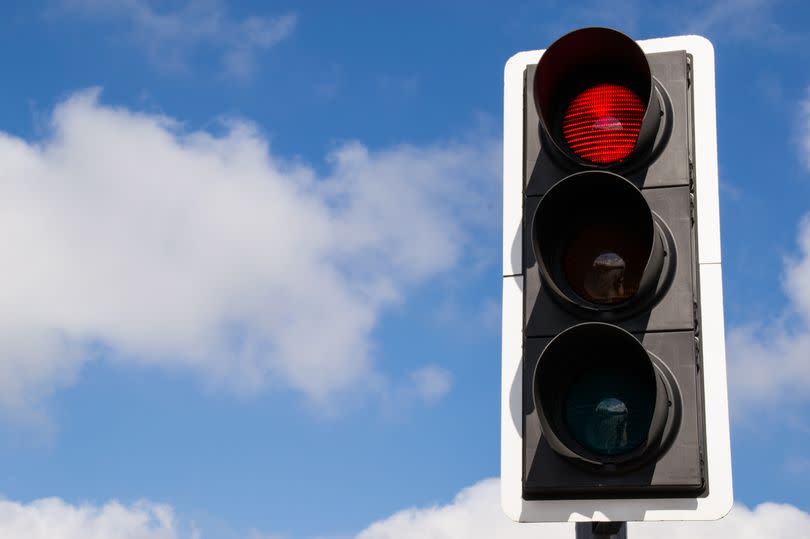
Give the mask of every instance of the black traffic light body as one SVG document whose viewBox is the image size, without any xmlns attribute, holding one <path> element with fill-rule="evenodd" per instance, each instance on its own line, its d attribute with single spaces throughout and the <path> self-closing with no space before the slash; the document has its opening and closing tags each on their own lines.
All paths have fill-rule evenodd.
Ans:
<svg viewBox="0 0 810 539">
<path fill-rule="evenodd" d="M 663 112 L 658 133 L 647 153 L 643 151 L 626 176 L 627 188 L 621 189 L 619 174 L 613 186 L 593 170 L 606 170 L 601 167 L 586 167 L 560 159 L 546 127 L 541 124 L 534 97 L 537 65 L 526 70 L 525 113 L 524 278 L 525 317 L 523 378 L 525 427 L 524 497 L 540 499 L 577 495 L 598 498 L 608 495 L 665 495 L 692 494 L 703 490 L 705 472 L 700 449 L 705 445 L 700 410 L 702 391 L 699 366 L 700 352 L 695 291 L 696 270 L 693 191 L 690 162 L 691 151 L 689 93 L 689 59 L 684 51 L 650 55 L 648 61 L 656 84 L 654 96 Z M 646 458 L 644 464 L 632 459 L 623 467 L 579 448 L 575 456 L 563 457 L 549 445 L 549 436 L 542 436 L 541 419 L 534 403 L 539 360 L 552 338 L 578 324 L 599 321 L 629 331 L 660 364 L 656 367 L 676 378 L 670 389 L 673 411 L 669 431 L 660 444 L 670 446 L 660 459 Z M 614 313 L 616 305 L 597 311 L 564 304 L 551 288 L 567 279 L 562 275 L 555 279 L 551 271 L 542 271 L 534 252 L 544 234 L 553 234 L 562 221 L 587 219 L 605 199 L 614 205 L 598 216 L 597 226 L 608 226 L 638 206 L 633 190 L 646 201 L 659 229 L 667 230 L 666 269 L 660 297 L 654 304 L 637 306 L 634 313 Z M 571 195 L 549 202 L 544 214 L 537 212 L 546 195 L 562 187 L 563 182 L 570 182 Z M 582 465 L 580 453 L 615 469 L 601 472 L 597 466 Z M 616 227 L 616 233 L 631 232 L 632 223 Z M 573 439 L 562 447 L 578 445 Z M 592 194 L 601 187 L 604 192 Z"/>
<path fill-rule="evenodd" d="M 582 500 L 673 500 L 680 510 L 701 505 L 693 500 L 709 497 L 705 398 L 696 193 L 692 57 L 686 49 L 645 54 L 629 37 L 609 29 L 592 28 L 575 31 L 554 42 L 536 64 L 527 65 L 523 73 L 521 265 L 519 277 L 522 294 L 521 364 L 511 389 L 520 388 L 521 500 L 542 503 Z M 614 520 L 644 520 L 623 515 Z"/>
</svg>

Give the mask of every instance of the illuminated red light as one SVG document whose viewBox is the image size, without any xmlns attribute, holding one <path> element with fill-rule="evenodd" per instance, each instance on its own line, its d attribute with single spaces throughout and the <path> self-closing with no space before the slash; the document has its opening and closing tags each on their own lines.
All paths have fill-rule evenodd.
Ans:
<svg viewBox="0 0 810 539">
<path fill-rule="evenodd" d="M 604 83 L 588 88 L 575 97 L 569 105 L 564 114 L 562 129 L 567 144 L 574 154 L 587 161 L 597 164 L 609 164 L 619 162 L 628 156 L 636 145 L 645 111 L 645 106 L 635 92 L 621 85 Z"/>
</svg>

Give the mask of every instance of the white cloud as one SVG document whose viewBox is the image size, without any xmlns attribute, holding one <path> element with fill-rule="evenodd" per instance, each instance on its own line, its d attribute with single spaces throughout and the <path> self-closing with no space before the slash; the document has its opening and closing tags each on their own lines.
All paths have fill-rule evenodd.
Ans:
<svg viewBox="0 0 810 539">
<path fill-rule="evenodd" d="M 715 0 L 704 4 L 698 16 L 693 13 L 688 17 L 690 32 L 703 34 L 712 32 L 718 29 L 739 38 L 750 38 L 761 37 L 766 30 L 779 29 L 771 20 L 770 13 L 773 3 L 769 0 Z"/>
<path fill-rule="evenodd" d="M 429 365 L 411 372 L 411 378 L 414 389 L 418 396 L 424 401 L 429 403 L 434 402 L 440 399 L 450 391 L 452 384 L 452 375 L 448 370 L 436 365 Z"/>
<path fill-rule="evenodd" d="M 210 49 L 219 51 L 222 66 L 227 74 L 243 79 L 251 76 L 255 69 L 258 55 L 289 36 L 295 28 L 297 17 L 292 14 L 270 17 L 251 16 L 241 20 L 234 19 L 228 15 L 225 4 L 218 0 L 189 0 L 177 9 L 159 9 L 147 0 L 121 0 L 110 2 L 106 0 L 59 0 L 59 4 L 64 11 L 94 18 L 125 23 L 136 45 L 144 49 L 152 62 L 161 67 L 174 70 L 186 68 L 189 57 L 198 51 Z"/>
<path fill-rule="evenodd" d="M 355 539 L 455 539 L 461 537 L 468 539 L 535 539 L 541 537 L 545 539 L 569 539 L 575 535 L 572 524 L 516 524 L 501 512 L 499 498 L 499 482 L 495 479 L 487 479 L 461 491 L 450 504 L 423 508 L 406 509 L 371 525 L 359 534 Z M 792 539 L 797 537 L 797 530 L 806 530 L 810 525 L 810 515 L 788 504 L 764 503 L 752 509 L 736 504 L 728 516 L 718 522 L 632 523 L 628 524 L 628 536 L 637 539 L 657 539 L 664 537 L 675 539 L 753 539 L 763 537 L 771 539 Z"/>
<path fill-rule="evenodd" d="M 230 122 L 222 135 L 186 130 L 173 119 L 98 104 L 96 91 L 76 94 L 54 109 L 50 137 L 34 144 L 0 132 L 0 244 L 4 253 L 0 300 L 0 407 L 22 408 L 61 385 L 70 384 L 94 350 L 121 361 L 158 365 L 200 373 L 212 384 L 253 392 L 271 385 L 290 386 L 319 401 L 361 383 L 379 387 L 379 376 L 373 364 L 371 335 L 383 308 L 402 299 L 408 288 L 455 266 L 474 237 L 488 232 L 496 220 L 499 147 L 490 141 L 421 147 L 403 146 L 373 152 L 356 142 L 340 146 L 328 156 L 328 172 L 321 177 L 309 166 L 275 157 L 260 133 L 247 122 Z"/>
<path fill-rule="evenodd" d="M 91 504 L 73 505 L 58 498 L 47 498 L 24 503 L 0 499 L 0 537 L 11 539 L 204 539 L 210 535 L 192 524 L 179 522 L 170 506 L 143 501 L 128 505 L 112 501 L 100 506 Z M 500 510 L 498 479 L 487 479 L 462 490 L 450 504 L 404 510 L 372 524 L 357 535 L 354 539 L 455 539 L 461 537 L 468 539 L 537 539 L 569 539 L 574 536 L 573 525 L 556 523 L 542 524 L 517 524 L 507 518 Z M 794 539 L 798 531 L 810 527 L 810 515 L 789 504 L 763 503 L 752 509 L 736 504 L 730 514 L 720 521 L 706 522 L 634 523 L 628 524 L 628 535 L 638 539 L 656 539 L 663 537 L 674 539 L 757 539 L 764 537 L 771 539 Z M 252 531 L 247 534 L 248 539 L 281 537 Z M 228 537 L 240 535 L 232 531 L 226 531 Z"/>
<path fill-rule="evenodd" d="M 664 7 L 660 12 L 651 14 L 655 20 L 671 27 L 674 34 L 693 33 L 707 36 L 714 41 L 725 41 L 751 45 L 760 50 L 767 49 L 783 51 L 806 47 L 807 40 L 804 33 L 795 32 L 787 25 L 783 24 L 783 15 L 777 9 L 781 3 L 773 0 L 692 0 L 684 4 L 674 4 Z"/>
<path fill-rule="evenodd" d="M 748 326 L 733 328 L 727 334 L 728 344 L 730 396 L 732 400 L 732 412 L 739 417 L 745 412 L 765 404 L 773 405 L 786 400 L 805 399 L 810 395 L 810 366 L 807 361 L 810 356 L 810 334 L 806 328 L 791 329 L 778 325 L 761 327 Z"/>
<path fill-rule="evenodd" d="M 783 285 L 790 304 L 780 319 L 765 325 L 733 328 L 728 334 L 729 378 L 733 403 L 732 409 L 739 414 L 762 402 L 790 399 L 805 399 L 810 397 L 810 299 L 810 216 L 806 216 L 800 224 L 798 236 L 799 252 L 798 257 L 786 259 Z"/>
<path fill-rule="evenodd" d="M 181 536 L 177 529 L 172 509 L 164 505 L 142 502 L 127 507 L 114 501 L 102 506 L 84 505 L 76 506 L 68 504 L 57 498 L 48 498 L 34 501 L 26 504 L 10 501 L 0 501 L 0 537 L 7 539 L 177 539 Z"/>
<path fill-rule="evenodd" d="M 798 254 L 784 260 L 783 288 L 788 301 L 788 307 L 773 321 L 729 329 L 727 337 L 729 368 L 730 395 L 733 401 L 732 411 L 739 417 L 752 407 L 767 403 L 773 404 L 787 400 L 805 400 L 810 398 L 810 213 L 800 221 L 797 234 Z M 810 171 L 810 96 L 800 105 L 803 112 L 800 127 L 799 156 Z"/>
<path fill-rule="evenodd" d="M 805 399 L 810 397 L 810 325 L 810 216 L 806 216 L 800 224 L 798 234 L 799 253 L 797 257 L 786 259 L 783 286 L 790 303 L 787 309 L 776 321 L 767 324 L 744 326 L 731 329 L 728 334 L 729 377 L 735 410 L 739 413 L 764 402 L 777 402 L 787 399 Z"/>
</svg>

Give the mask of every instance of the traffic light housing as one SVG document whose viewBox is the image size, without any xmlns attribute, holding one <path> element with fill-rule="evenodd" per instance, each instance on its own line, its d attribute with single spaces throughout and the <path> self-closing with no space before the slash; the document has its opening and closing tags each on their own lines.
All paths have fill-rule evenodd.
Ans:
<svg viewBox="0 0 810 539">
<path fill-rule="evenodd" d="M 502 449 L 502 506 L 513 519 L 526 521 L 710 519 L 724 515 L 732 503 L 723 332 L 715 137 L 713 52 L 707 40 L 694 36 L 638 42 L 607 28 L 586 28 L 564 35 L 544 51 L 520 52 L 507 63 L 505 75 L 504 161 L 504 259 Z"/>
</svg>

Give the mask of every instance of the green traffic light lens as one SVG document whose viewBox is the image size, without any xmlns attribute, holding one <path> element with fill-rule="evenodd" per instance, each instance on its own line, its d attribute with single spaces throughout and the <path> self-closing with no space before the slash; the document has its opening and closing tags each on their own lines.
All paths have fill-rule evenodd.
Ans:
<svg viewBox="0 0 810 539">
<path fill-rule="evenodd" d="M 666 405 L 667 393 L 652 356 L 634 335 L 615 325 L 597 322 L 589 322 L 576 325 L 560 333 L 548 343 L 540 355 L 534 374 L 534 402 L 539 415 L 542 429 L 552 449 L 563 456 L 577 455 L 591 462 L 613 463 L 635 461 L 660 434 L 667 411 Z"/>
<path fill-rule="evenodd" d="M 651 426 L 655 405 L 656 389 L 654 381 L 644 373 L 628 365 L 621 369 L 594 368 L 587 371 L 570 386 L 564 402 L 564 420 L 571 435 L 583 447 L 599 455 L 612 456 L 628 453 L 645 442 Z"/>
</svg>

